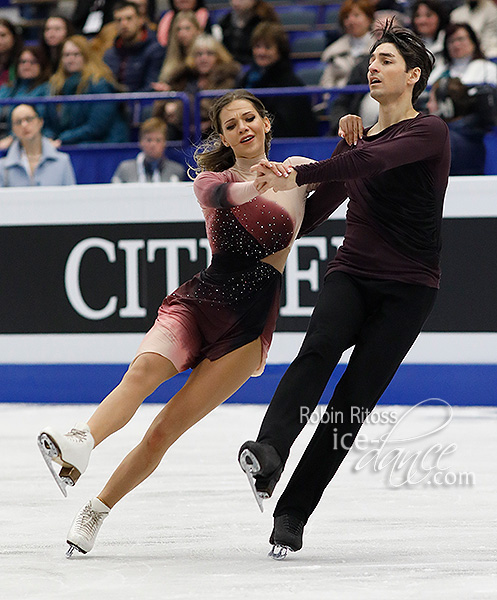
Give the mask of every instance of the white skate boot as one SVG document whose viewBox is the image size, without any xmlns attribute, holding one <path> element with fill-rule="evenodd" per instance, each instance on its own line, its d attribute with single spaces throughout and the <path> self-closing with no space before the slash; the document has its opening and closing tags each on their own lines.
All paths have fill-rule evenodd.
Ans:
<svg viewBox="0 0 497 600">
<path fill-rule="evenodd" d="M 38 446 L 46 463 L 63 495 L 67 496 L 66 486 L 73 486 L 86 469 L 89 461 L 90 454 L 94 446 L 94 439 L 87 424 L 76 424 L 72 430 L 65 434 L 61 434 L 50 427 L 44 428 L 38 437 Z M 60 464 L 62 468 L 58 474 L 52 462 Z"/>
<path fill-rule="evenodd" d="M 82 508 L 76 516 L 71 526 L 67 535 L 67 542 L 69 546 L 65 556 L 70 559 L 75 549 L 84 554 L 92 550 L 98 533 L 103 521 L 109 514 L 110 508 L 97 498 L 93 498 Z"/>
</svg>

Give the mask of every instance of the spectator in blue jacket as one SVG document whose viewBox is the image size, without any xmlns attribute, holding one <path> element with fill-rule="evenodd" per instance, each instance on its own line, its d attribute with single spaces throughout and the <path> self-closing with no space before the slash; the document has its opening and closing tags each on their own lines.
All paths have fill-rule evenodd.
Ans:
<svg viewBox="0 0 497 600">
<path fill-rule="evenodd" d="M 72 185 L 76 183 L 73 169 L 69 155 L 56 150 L 52 143 L 42 135 L 43 120 L 34 107 L 26 104 L 22 104 L 15 107 L 12 113 L 12 129 L 16 138 L 5 157 L 0 160 L 0 186 L 4 187 Z"/>
<path fill-rule="evenodd" d="M 46 114 L 51 116 L 49 126 L 54 131 L 53 138 L 64 144 L 75 144 L 93 142 L 125 142 L 128 138 L 128 129 L 119 102 L 73 102 L 59 105 L 56 109 L 52 103 Z M 120 88 L 108 66 L 93 54 L 87 40 L 83 36 L 75 35 L 67 39 L 63 47 L 59 67 L 50 80 L 51 91 L 53 95 L 97 94 L 118 92 Z"/>
<path fill-rule="evenodd" d="M 49 64 L 47 59 L 41 49 L 35 46 L 26 46 L 21 51 L 15 62 L 15 77 L 12 82 L 4 84 L 0 88 L 0 99 L 12 99 L 20 97 L 37 97 L 49 95 L 48 80 L 50 76 Z M 14 105 L 5 105 L 0 107 L 0 149 L 5 149 L 9 147 L 13 139 L 10 133 L 10 116 Z M 40 105 L 37 109 L 38 113 L 43 117 L 45 113 L 45 105 Z"/>
<path fill-rule="evenodd" d="M 118 34 L 112 47 L 104 54 L 104 60 L 113 72 L 116 79 L 126 91 L 137 92 L 152 91 L 152 83 L 158 80 L 164 57 L 164 48 L 158 43 L 155 35 L 146 25 L 137 5 L 131 2 L 121 2 L 114 7 L 114 18 L 117 25 Z"/>
</svg>

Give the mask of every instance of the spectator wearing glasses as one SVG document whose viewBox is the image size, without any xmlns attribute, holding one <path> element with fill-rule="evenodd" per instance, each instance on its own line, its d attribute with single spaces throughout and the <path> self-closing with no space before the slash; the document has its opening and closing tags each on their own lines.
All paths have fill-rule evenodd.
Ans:
<svg viewBox="0 0 497 600">
<path fill-rule="evenodd" d="M 488 58 L 497 58 L 497 7 L 492 0 L 467 0 L 462 5 L 454 9 L 451 13 L 450 18 L 453 23 L 468 23 L 476 33 L 480 42 L 482 50 Z"/>
<path fill-rule="evenodd" d="M 478 36 L 468 23 L 452 23 L 447 26 L 443 54 L 444 60 L 436 64 L 428 84 L 432 84 L 442 77 L 458 78 L 463 84 L 468 85 L 488 83 L 497 86 L 497 65 L 487 59 L 480 46 Z"/>
<path fill-rule="evenodd" d="M 49 95 L 49 90 L 48 81 L 50 74 L 49 64 L 42 50 L 35 46 L 27 46 L 22 49 L 15 63 L 15 78 L 10 82 L 3 85 L 0 89 L 0 99 L 14 98 L 37 97 Z M 14 105 L 5 105 L 0 107 L 0 149 L 5 149 L 9 147 L 13 139 L 10 133 L 10 116 Z M 43 116 L 45 112 L 46 105 L 40 105 L 37 109 L 38 113 Z"/>
<path fill-rule="evenodd" d="M 34 107 L 30 105 L 22 104 L 15 107 L 12 113 L 12 128 L 16 139 L 12 144 L 6 156 L 0 160 L 0 187 L 49 186 L 72 185 L 76 182 L 69 155 L 56 150 L 51 142 L 46 138 L 42 136 L 43 120 Z"/>
</svg>

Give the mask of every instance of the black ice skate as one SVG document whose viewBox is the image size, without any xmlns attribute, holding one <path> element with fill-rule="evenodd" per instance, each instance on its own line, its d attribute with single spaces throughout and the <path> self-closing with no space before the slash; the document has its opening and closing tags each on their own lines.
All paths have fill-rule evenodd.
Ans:
<svg viewBox="0 0 497 600">
<path fill-rule="evenodd" d="M 281 560 L 286 558 L 288 551 L 295 552 L 301 549 L 303 544 L 303 536 L 304 522 L 300 519 L 291 515 L 284 514 L 280 516 L 275 517 L 273 530 L 270 537 L 269 542 L 273 547 L 268 556 L 276 560 Z"/>
<path fill-rule="evenodd" d="M 277 482 L 280 478 L 284 467 L 282 460 L 276 450 L 271 445 L 252 441 L 249 441 L 244 443 L 240 449 L 238 458 L 240 466 L 246 475 L 261 512 L 263 512 L 263 500 L 271 497 Z"/>
</svg>

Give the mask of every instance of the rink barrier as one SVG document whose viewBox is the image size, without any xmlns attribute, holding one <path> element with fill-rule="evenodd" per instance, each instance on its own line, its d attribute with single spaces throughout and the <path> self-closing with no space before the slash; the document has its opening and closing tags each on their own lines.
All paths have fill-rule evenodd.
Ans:
<svg viewBox="0 0 497 600">
<path fill-rule="evenodd" d="M 193 195 L 191 183 L 163 184 L 142 184 L 77 186 L 65 188 L 13 188 L 0 190 L 0 271 L 3 283 L 0 304 L 0 402 L 97 402 L 117 384 L 152 321 L 165 290 L 170 291 L 205 265 L 210 258 L 201 211 Z M 497 177 L 452 177 L 448 190 L 443 232 L 444 244 L 442 289 L 433 313 L 381 401 L 407 405 L 437 396 L 453 404 L 497 406 L 497 271 L 494 264 L 497 251 Z M 268 402 L 286 366 L 296 356 L 328 262 L 343 237 L 345 206 L 341 207 L 312 234 L 298 241 L 288 258 L 278 324 L 265 373 L 259 378 L 252 378 L 231 400 L 237 402 Z M 187 376 L 183 374 L 163 386 L 151 400 L 164 403 Z M 333 376 L 338 377 L 345 367 L 346 355 Z M 324 402 L 332 395 L 329 387 L 323 396 Z"/>
<path fill-rule="evenodd" d="M 80 365 L 0 365 L 0 403 L 77 404 L 98 403 L 118 384 L 127 369 L 127 365 Z M 476 365 L 460 364 L 444 365 L 402 364 L 380 401 L 382 405 L 414 405 L 429 399 L 442 399 L 454 406 L 497 406 L 497 365 Z M 268 404 L 275 390 L 288 365 L 275 365 L 269 364 L 262 376 L 249 379 L 227 402 L 250 404 Z M 189 374 L 189 370 L 166 382 L 148 398 L 146 402 L 164 404 L 181 388 Z M 340 363 L 335 370 L 321 398 L 321 404 L 327 404 L 338 380 L 347 366 Z"/>
</svg>

